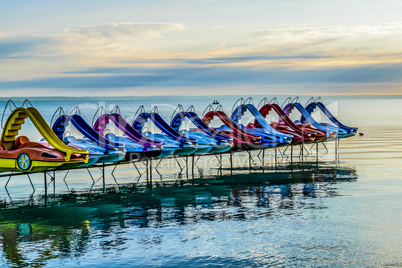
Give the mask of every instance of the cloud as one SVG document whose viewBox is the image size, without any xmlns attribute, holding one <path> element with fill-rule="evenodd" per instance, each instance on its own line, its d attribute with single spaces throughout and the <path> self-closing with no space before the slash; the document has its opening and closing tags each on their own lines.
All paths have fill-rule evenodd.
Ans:
<svg viewBox="0 0 402 268">
<path fill-rule="evenodd" d="M 0 39 L 0 58 L 14 57 L 25 56 L 29 56 L 34 54 L 47 55 L 55 52 L 60 45 L 64 43 L 64 39 L 59 36 L 44 36 L 30 35 L 32 36 L 16 37 L 7 37 Z"/>
<path fill-rule="evenodd" d="M 318 85 L 333 84 L 344 85 L 375 83 L 402 83 L 402 67 L 400 63 L 393 65 L 375 65 L 362 67 L 314 69 L 310 70 L 292 70 L 280 68 L 261 69 L 248 66 L 236 67 L 223 67 L 219 66 L 200 68 L 127 68 L 106 68 L 102 70 L 96 67 L 93 71 L 104 75 L 90 76 L 80 76 L 58 77 L 10 81 L 0 81 L 0 89 L 25 89 L 29 88 L 52 89 L 70 89 L 75 90 L 85 88 L 87 94 L 95 93 L 101 88 L 103 92 L 112 89 L 117 92 L 119 88 L 137 88 L 158 87 L 164 88 L 175 87 L 183 87 L 254 86 L 285 85 Z"/>
<path fill-rule="evenodd" d="M 317 40 L 335 40 L 347 38 L 370 38 L 395 34 L 402 34 L 402 23 L 386 23 L 388 24 L 370 25 L 360 25 L 349 27 L 334 26 L 330 27 L 308 27 L 286 28 L 266 29 L 257 31 L 247 34 L 247 37 L 253 39 L 268 40 L 278 42 L 312 41 Z"/>
<path fill-rule="evenodd" d="M 82 54 L 91 55 L 91 52 L 99 54 L 111 50 L 115 53 L 123 51 L 127 53 L 129 49 L 133 49 L 133 46 L 127 45 L 117 41 L 116 39 L 127 38 L 139 38 L 143 39 L 161 37 L 163 33 L 180 30 L 184 28 L 181 24 L 173 23 L 153 23 L 149 22 L 139 23 L 129 23 L 115 23 L 101 24 L 93 26 L 83 26 L 77 29 L 65 30 L 61 33 L 45 35 L 38 35 L 34 34 L 21 36 L 11 36 L 6 34 L 0 33 L 0 59 L 16 59 L 24 57 L 41 56 L 53 54 L 53 55 L 68 54 Z"/>
<path fill-rule="evenodd" d="M 76 33 L 84 35 L 88 37 L 98 37 L 115 38 L 124 36 L 128 36 L 144 38 L 150 38 L 161 37 L 163 33 L 173 31 L 181 30 L 184 28 L 183 25 L 176 23 L 150 23 L 152 22 L 136 23 L 129 22 L 127 23 L 116 23 L 100 24 L 92 26 L 83 26 L 77 29 L 69 30 L 64 31 L 67 33 Z"/>
</svg>

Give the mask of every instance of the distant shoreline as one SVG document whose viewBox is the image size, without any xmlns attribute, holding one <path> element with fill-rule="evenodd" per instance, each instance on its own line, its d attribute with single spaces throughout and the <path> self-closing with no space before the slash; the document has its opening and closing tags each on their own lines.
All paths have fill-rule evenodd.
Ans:
<svg viewBox="0 0 402 268">
<path fill-rule="evenodd" d="M 219 100 L 228 99 L 226 100 L 238 99 L 242 97 L 252 97 L 258 99 L 266 97 L 268 98 L 279 97 L 281 98 L 294 97 L 298 96 L 302 98 L 317 97 L 320 95 L 278 95 L 280 94 L 272 95 L 250 95 L 193 95 L 189 96 L 175 95 L 166 95 L 144 96 L 76 96 L 78 97 L 70 96 L 41 96 L 19 97 L 0 97 L 0 101 L 8 101 L 9 99 L 17 101 L 22 101 L 26 99 L 37 101 L 49 101 L 72 100 L 150 100 L 154 101 L 159 100 L 164 101 L 173 100 L 192 100 L 197 99 L 202 100 L 206 100 L 210 99 L 211 101 L 216 99 Z M 402 99 L 402 95 L 321 95 L 322 98 L 327 99 L 396 99 Z"/>
</svg>

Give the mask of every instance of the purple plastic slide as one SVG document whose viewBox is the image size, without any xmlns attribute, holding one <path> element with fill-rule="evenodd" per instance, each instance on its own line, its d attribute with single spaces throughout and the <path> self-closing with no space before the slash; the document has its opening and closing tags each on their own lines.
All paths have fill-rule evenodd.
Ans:
<svg viewBox="0 0 402 268">
<path fill-rule="evenodd" d="M 103 135 L 106 128 L 110 120 L 129 138 L 135 142 L 142 145 L 150 145 L 161 146 L 162 144 L 161 142 L 150 139 L 137 131 L 128 123 L 126 121 L 120 114 L 116 113 L 110 114 L 104 114 L 99 117 L 94 124 L 94 128 L 99 134 Z"/>
</svg>

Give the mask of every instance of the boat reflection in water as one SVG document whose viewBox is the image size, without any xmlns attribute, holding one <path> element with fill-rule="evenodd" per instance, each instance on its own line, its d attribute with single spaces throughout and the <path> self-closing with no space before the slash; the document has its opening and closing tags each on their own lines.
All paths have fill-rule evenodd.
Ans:
<svg viewBox="0 0 402 268">
<path fill-rule="evenodd" d="M 120 256 L 125 252 L 130 259 L 134 253 L 128 250 L 133 244 L 150 247 L 157 245 L 173 243 L 160 238 L 156 233 L 163 232 L 160 228 L 167 227 L 170 232 L 177 232 L 185 240 L 190 238 L 180 231 L 187 226 L 201 226 L 208 222 L 218 222 L 230 230 L 231 223 L 240 221 L 277 220 L 292 215 L 296 217 L 304 209 L 325 209 L 325 204 L 319 200 L 339 195 L 337 190 L 339 183 L 355 181 L 357 177 L 354 169 L 318 165 L 304 166 L 285 167 L 281 170 L 271 170 L 246 174 L 220 176 L 211 178 L 154 182 L 152 188 L 146 184 L 130 184 L 106 187 L 105 191 L 70 192 L 46 198 L 42 196 L 34 200 L 21 202 L 12 206 L 4 204 L 0 211 L 0 220 L 1 264 L 13 266 L 57 266 L 62 262 L 72 263 L 91 259 L 88 254 L 93 257 L 93 263 L 100 264 L 96 257 L 114 253 Z M 147 228 L 154 231 L 138 233 L 139 228 Z M 144 263 L 134 261 L 131 265 L 140 265 Z"/>
</svg>

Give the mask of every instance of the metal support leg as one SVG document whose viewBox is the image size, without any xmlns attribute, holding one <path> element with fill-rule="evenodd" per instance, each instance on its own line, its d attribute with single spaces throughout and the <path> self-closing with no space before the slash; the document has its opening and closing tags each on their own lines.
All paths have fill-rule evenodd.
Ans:
<svg viewBox="0 0 402 268">
<path fill-rule="evenodd" d="M 102 169 L 102 173 L 103 187 L 103 191 L 105 191 L 105 165 L 103 162 Z"/>
<path fill-rule="evenodd" d="M 44 183 L 45 193 L 45 197 L 47 194 L 47 174 L 48 173 L 44 172 Z"/>
<path fill-rule="evenodd" d="M 230 150 L 229 154 L 230 160 L 230 170 L 232 176 L 233 170 L 233 161 L 232 156 L 233 154 Z"/>
<path fill-rule="evenodd" d="M 275 166 L 277 166 L 277 147 L 275 147 Z"/>
<path fill-rule="evenodd" d="M 28 173 L 27 176 L 33 189 L 33 192 L 35 192 L 35 188 L 29 175 Z"/>
<path fill-rule="evenodd" d="M 304 149 L 302 144 L 300 145 L 301 153 L 301 159 L 303 163 L 304 158 L 304 154 L 303 156 L 304 152 Z"/>
<path fill-rule="evenodd" d="M 222 154 L 219 155 L 220 161 L 220 175 L 222 175 L 222 169 L 223 165 Z"/>
<path fill-rule="evenodd" d="M 152 159 L 149 160 L 150 168 L 150 172 L 149 170 L 150 176 L 150 182 L 152 185 Z"/>
<path fill-rule="evenodd" d="M 323 141 L 322 143 L 323 147 L 326 149 L 326 153 L 327 155 L 329 151 L 327 147 Z"/>
<path fill-rule="evenodd" d="M 264 169 L 265 166 L 265 149 L 263 149 L 262 152 L 262 165 Z"/>
<path fill-rule="evenodd" d="M 291 164 L 293 164 L 293 147 L 291 144 L 291 158 L 290 161 L 291 159 Z"/>
<path fill-rule="evenodd" d="M 249 158 L 249 169 L 251 169 L 252 163 L 251 155 L 250 151 L 247 151 Z"/>
<path fill-rule="evenodd" d="M 186 173 L 188 179 L 188 157 L 187 155 L 185 159 L 186 163 Z"/>
<path fill-rule="evenodd" d="M 88 172 L 93 182 L 94 184 L 95 182 L 95 181 L 90 171 L 89 172 L 89 168 L 86 168 L 86 169 Z"/>
<path fill-rule="evenodd" d="M 161 160 L 160 158 L 155 167 L 155 171 L 159 174 L 161 181 L 162 179 L 162 174 L 159 172 L 158 167 L 162 161 L 162 157 Z"/>
<path fill-rule="evenodd" d="M 70 171 L 71 170 L 67 170 L 67 171 L 63 179 L 64 182 L 68 191 L 70 191 L 68 185 L 66 181 L 66 179 Z"/>
<path fill-rule="evenodd" d="M 180 176 L 183 171 L 184 170 L 180 164 L 177 158 L 177 156 L 174 156 L 174 158 L 178 165 L 180 169 L 180 170 L 179 174 Z"/>
<path fill-rule="evenodd" d="M 53 171 L 53 193 L 55 199 L 55 171 Z"/>
<path fill-rule="evenodd" d="M 6 191 L 7 190 L 7 186 L 12 176 L 10 176 L 7 181 L 5 187 Z"/>
<path fill-rule="evenodd" d="M 194 179 L 194 173 L 195 163 L 194 154 L 192 157 L 192 179 Z"/>
<path fill-rule="evenodd" d="M 146 162 L 146 174 L 147 184 L 149 180 L 148 167 L 148 160 L 144 161 Z"/>
<path fill-rule="evenodd" d="M 337 161 L 338 148 L 337 137 L 335 140 L 335 161 Z"/>
<path fill-rule="evenodd" d="M 114 173 L 118 165 L 115 165 L 111 173 L 111 174 L 114 178 Z"/>
</svg>

